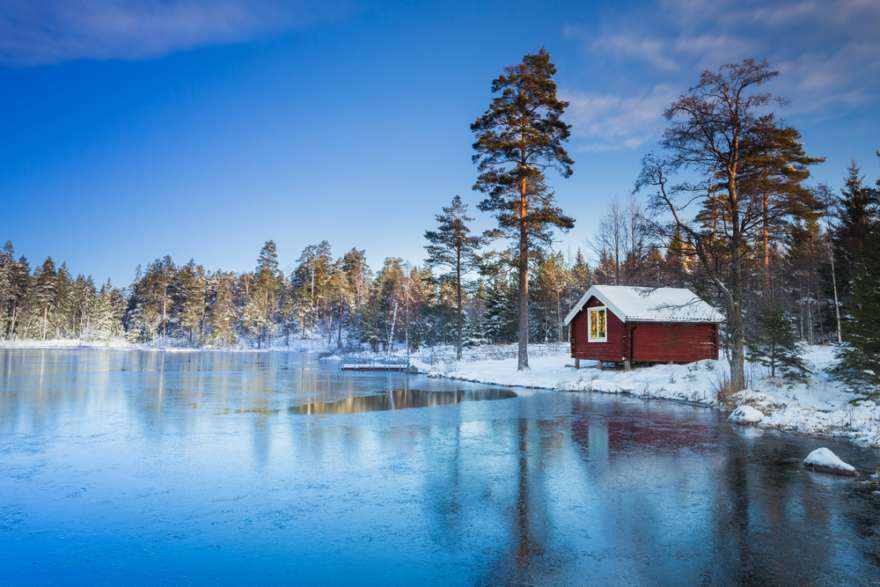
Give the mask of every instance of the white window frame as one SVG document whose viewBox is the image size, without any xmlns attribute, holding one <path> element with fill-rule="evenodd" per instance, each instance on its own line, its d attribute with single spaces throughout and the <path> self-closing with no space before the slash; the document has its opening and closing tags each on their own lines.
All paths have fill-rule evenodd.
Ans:
<svg viewBox="0 0 880 587">
<path fill-rule="evenodd" d="M 587 320 L 587 338 L 588 342 L 607 342 L 608 329 L 607 310 L 607 306 L 594 306 L 587 309 L 588 322 Z M 597 314 L 601 311 L 604 315 L 605 335 L 602 337 L 592 337 L 592 323 L 594 314 Z"/>
</svg>

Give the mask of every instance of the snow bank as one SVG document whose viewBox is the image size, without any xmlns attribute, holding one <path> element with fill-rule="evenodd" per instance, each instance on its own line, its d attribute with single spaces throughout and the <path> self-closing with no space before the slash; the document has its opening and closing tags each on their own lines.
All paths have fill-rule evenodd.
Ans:
<svg viewBox="0 0 880 587">
<path fill-rule="evenodd" d="M 770 379 L 762 368 L 751 367 L 752 382 L 750 388 L 735 395 L 732 399 L 739 405 L 748 404 L 766 415 L 759 425 L 814 435 L 843 437 L 863 446 L 880 447 L 880 403 L 868 396 L 870 389 L 860 394 L 832 376 L 828 369 L 835 364 L 834 348 L 830 346 L 813 346 L 806 349 L 804 359 L 812 373 L 805 383 L 786 383 Z"/>
<path fill-rule="evenodd" d="M 823 447 L 814 450 L 803 461 L 804 465 L 817 471 L 844 475 L 857 476 L 858 474 L 855 468 L 842 460 L 828 448 Z"/>
<path fill-rule="evenodd" d="M 757 424 L 763 420 L 764 414 L 760 411 L 748 405 L 740 405 L 730 415 L 728 419 L 732 422 L 740 424 Z"/>
<path fill-rule="evenodd" d="M 412 358 L 412 365 L 425 374 L 491 384 L 573 391 L 594 391 L 610 393 L 628 393 L 642 397 L 680 400 L 708 406 L 719 406 L 717 391 L 728 370 L 725 360 L 703 361 L 686 365 L 660 365 L 636 368 L 628 372 L 620 370 L 600 370 L 595 363 L 583 362 L 581 370 L 575 370 L 566 345 L 545 345 L 530 351 L 530 370 L 521 373 L 516 370 L 515 345 L 466 349 L 464 360 L 458 361 L 446 350 L 426 349 Z M 880 447 L 880 404 L 865 393 L 857 393 L 833 377 L 827 369 L 835 363 L 833 346 L 813 346 L 806 349 L 804 359 L 812 373 L 804 383 L 793 383 L 771 378 L 764 367 L 750 364 L 746 369 L 750 388 L 735 395 L 732 399 L 738 407 L 730 419 L 744 424 L 740 417 L 761 415 L 761 419 L 749 422 L 764 428 L 775 428 L 814 435 L 844 437 L 860 445 Z"/>
<path fill-rule="evenodd" d="M 432 364 L 416 359 L 410 361 L 418 370 L 430 376 L 453 378 L 475 382 L 520 387 L 554 389 L 569 391 L 595 391 L 607 393 L 624 393 L 650 398 L 672 399 L 709 405 L 717 405 L 717 383 L 720 367 L 713 361 L 704 361 L 687 365 L 663 365 L 626 371 L 611 369 L 602 371 L 595 363 L 582 361 L 582 369 L 574 369 L 572 359 L 566 354 L 553 354 L 544 356 L 530 357 L 530 370 L 522 372 L 516 370 L 516 358 L 467 360 L 459 362 L 448 361 Z"/>
</svg>

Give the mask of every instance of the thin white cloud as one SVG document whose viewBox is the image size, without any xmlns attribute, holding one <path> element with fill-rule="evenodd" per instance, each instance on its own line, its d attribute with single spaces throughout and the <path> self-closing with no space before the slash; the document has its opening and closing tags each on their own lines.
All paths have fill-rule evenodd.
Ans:
<svg viewBox="0 0 880 587">
<path fill-rule="evenodd" d="M 747 54 L 752 50 L 753 46 L 745 40 L 726 34 L 683 34 L 665 37 L 644 32 L 624 29 L 604 32 L 589 42 L 589 49 L 594 53 L 604 53 L 617 58 L 643 62 L 663 72 L 674 72 L 696 64 L 710 65 L 728 59 L 730 55 Z M 575 29 L 569 28 L 568 36 L 582 36 L 574 32 Z"/>
<path fill-rule="evenodd" d="M 604 151 L 634 149 L 658 136 L 663 122 L 662 116 L 665 109 L 672 101 L 676 95 L 671 86 L 661 84 L 641 93 L 625 96 L 578 91 L 564 91 L 563 98 L 570 103 L 568 110 L 568 119 L 572 125 L 574 138 L 581 143 L 578 149 L 589 151 Z"/>
<path fill-rule="evenodd" d="M 36 65 L 80 59 L 138 59 L 156 57 L 177 50 L 207 45 L 237 42 L 311 24 L 317 20 L 338 14 L 343 8 L 338 4 L 277 0 L 63 0 L 0 0 L 0 63 L 8 65 Z"/>
<path fill-rule="evenodd" d="M 578 117 L 584 121 L 584 135 L 599 137 L 599 123 L 583 113 L 589 108 L 606 114 L 609 102 L 619 106 L 611 115 L 617 121 L 609 125 L 609 136 L 632 138 L 648 136 L 656 129 L 655 119 L 645 114 L 648 109 L 659 111 L 652 99 L 659 81 L 677 92 L 668 91 L 670 99 L 697 81 L 698 72 L 751 57 L 766 60 L 781 73 L 770 89 L 789 101 L 783 113 L 825 116 L 880 99 L 880 0 L 788 0 L 770 3 L 762 0 L 657 0 L 636 14 L 627 13 L 625 17 L 611 14 L 592 27 L 575 24 L 565 27 L 563 34 L 579 41 L 588 54 L 621 63 L 640 64 L 647 67 L 640 94 L 638 79 L 633 80 L 634 89 L 614 99 L 582 101 Z M 602 149 L 623 142 L 604 139 L 595 143 Z M 634 112 L 630 120 L 625 117 L 626 112 Z"/>
<path fill-rule="evenodd" d="M 674 57 L 666 40 L 641 36 L 636 36 L 625 33 L 602 34 L 591 43 L 591 50 L 610 53 L 618 57 L 630 58 L 643 61 L 659 69 L 667 71 L 673 71 L 679 69 L 679 63 Z"/>
</svg>

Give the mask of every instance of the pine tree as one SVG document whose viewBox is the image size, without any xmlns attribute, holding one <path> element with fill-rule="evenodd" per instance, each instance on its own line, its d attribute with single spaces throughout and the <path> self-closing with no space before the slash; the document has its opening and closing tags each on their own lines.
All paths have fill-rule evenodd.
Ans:
<svg viewBox="0 0 880 587">
<path fill-rule="evenodd" d="M 28 332 L 31 336 L 45 340 L 50 332 L 50 321 L 54 319 L 54 313 L 56 301 L 56 292 L 57 274 L 54 263 L 50 256 L 43 263 L 35 272 L 33 278 L 33 284 L 29 290 L 28 303 L 30 328 Z"/>
<path fill-rule="evenodd" d="M 570 136 L 570 127 L 561 118 L 568 104 L 558 98 L 553 76 L 557 71 L 543 47 L 537 54 L 527 54 L 519 65 L 507 68 L 492 84 L 492 92 L 496 94 L 488 110 L 470 126 L 476 138 L 474 159 L 480 173 L 474 187 L 488 196 L 479 206 L 481 210 L 494 212 L 501 230 L 518 242 L 519 311 L 518 316 L 518 369 L 528 369 L 529 297 L 529 252 L 531 241 L 552 225 L 566 230 L 573 227 L 574 221 L 555 206 L 553 193 L 544 183 L 544 169 L 554 167 L 566 178 L 572 174 L 573 161 L 563 146 Z"/>
<path fill-rule="evenodd" d="M 150 301 L 155 304 L 159 314 L 158 328 L 161 332 L 163 339 L 168 337 L 169 331 L 174 329 L 172 307 L 175 293 L 174 289 L 177 269 L 171 257 L 166 255 L 162 260 L 157 260 L 154 264 L 152 277 L 154 281 L 152 295 Z"/>
<path fill-rule="evenodd" d="M 820 270 L 826 269 L 827 248 L 817 215 L 812 215 L 801 220 L 795 220 L 788 228 L 785 240 L 786 248 L 782 275 L 778 278 L 783 287 L 783 295 L 789 296 L 792 303 L 799 308 L 800 337 L 812 344 L 825 337 L 823 331 L 832 322 L 833 312 L 828 313 L 827 320 L 822 320 L 821 309 L 833 307 L 833 300 L 825 297 L 823 293 L 823 277 Z"/>
<path fill-rule="evenodd" d="M 578 299 L 592 284 L 592 277 L 591 270 L 581 249 L 579 247 L 576 252 L 575 259 L 571 269 L 571 276 L 572 286 Z M 578 295 L 576 292 L 582 292 Z"/>
<path fill-rule="evenodd" d="M 516 301 L 517 289 L 512 287 L 507 276 L 499 274 L 489 280 L 485 289 L 485 311 L 483 321 L 483 332 L 486 338 L 493 344 L 500 344 L 513 342 L 516 338 L 518 325 L 517 320 Z"/>
<path fill-rule="evenodd" d="M 0 251 L 0 338 L 6 337 L 8 330 L 10 321 L 10 315 L 14 299 L 13 268 L 15 261 L 13 244 L 9 241 L 7 241 L 2 251 Z"/>
<path fill-rule="evenodd" d="M 257 345 L 260 349 L 264 342 L 270 342 L 272 329 L 279 307 L 279 295 L 283 281 L 278 271 L 277 253 L 274 241 L 269 240 L 265 243 L 259 255 L 257 266 L 253 279 L 253 283 L 249 288 L 248 300 L 243 313 L 243 322 L 248 331 L 257 337 Z"/>
<path fill-rule="evenodd" d="M 108 279 L 102 286 L 97 295 L 95 301 L 93 316 L 90 327 L 90 337 L 102 340 L 106 340 L 114 336 L 118 330 L 115 324 L 117 318 L 114 306 L 112 282 Z"/>
<path fill-rule="evenodd" d="M 549 255 L 541 256 L 535 272 L 534 287 L 534 295 L 536 315 L 539 326 L 538 330 L 540 339 L 544 342 L 560 342 L 564 340 L 562 320 L 567 312 L 563 307 L 563 294 L 569 287 L 570 275 L 566 267 L 561 253 L 554 253 Z"/>
<path fill-rule="evenodd" d="M 364 342 L 368 342 L 376 352 L 380 347 L 390 352 L 395 341 L 400 338 L 405 298 L 406 275 L 402 258 L 387 258 L 382 268 L 376 276 L 365 311 L 364 324 L 361 335 Z"/>
<path fill-rule="evenodd" d="M 863 243 L 871 254 L 866 254 L 861 257 L 861 262 L 857 264 L 855 277 L 845 319 L 843 325 L 845 343 L 840 346 L 839 355 L 844 376 L 852 382 L 866 381 L 874 385 L 880 385 L 880 253 L 880 225 L 873 225 Z"/>
<path fill-rule="evenodd" d="M 206 312 L 206 280 L 204 268 L 195 264 L 194 260 L 190 260 L 187 264 L 180 268 L 177 277 L 175 311 L 178 323 L 185 333 L 190 345 L 199 345 Z"/>
<path fill-rule="evenodd" d="M 175 290 L 177 283 L 177 270 L 170 256 L 154 260 L 142 273 L 139 267 L 132 287 L 125 319 L 128 339 L 134 342 L 153 342 L 159 337 L 166 338 L 169 333 L 174 334 L 176 316 L 174 312 Z"/>
<path fill-rule="evenodd" d="M 765 304 L 758 314 L 747 340 L 748 358 L 751 362 L 758 363 L 770 368 L 771 377 L 775 377 L 777 370 L 788 377 L 797 378 L 803 378 L 808 371 L 801 357 L 802 351 L 797 337 L 781 305 L 772 301 Z"/>
<path fill-rule="evenodd" d="M 468 223 L 474 220 L 467 216 L 467 207 L 462 201 L 459 195 L 455 195 L 449 207 L 443 207 L 441 213 L 435 216 L 438 226 L 436 230 L 425 231 L 425 237 L 430 243 L 425 247 L 428 255 L 426 261 L 430 267 L 446 267 L 451 271 L 447 278 L 451 277 L 455 286 L 456 296 L 456 356 L 460 361 L 462 354 L 464 313 L 462 290 L 462 275 L 475 266 L 476 253 L 484 240 L 479 236 L 471 235 Z"/>
<path fill-rule="evenodd" d="M 837 222 L 832 235 L 840 295 L 845 307 L 858 270 L 857 265 L 867 255 L 873 252 L 867 245 L 870 232 L 880 216 L 880 199 L 876 190 L 866 186 L 858 168 L 854 162 L 850 166 L 845 184 L 837 203 Z"/>
<path fill-rule="evenodd" d="M 12 294 L 10 303 L 9 316 L 9 321 L 7 329 L 7 335 L 10 340 L 15 338 L 22 328 L 21 325 L 29 294 L 31 285 L 30 266 L 26 257 L 22 256 L 14 263 L 10 270 Z M 11 251 L 11 242 L 9 251 Z"/>
<path fill-rule="evenodd" d="M 208 313 L 209 341 L 219 346 L 228 346 L 233 344 L 237 341 L 236 330 L 237 314 L 235 305 L 234 276 L 219 271 L 209 279 L 210 300 Z"/>
<path fill-rule="evenodd" d="M 69 334 L 74 337 L 88 340 L 93 337 L 98 301 L 98 293 L 91 277 L 78 275 L 74 282 L 70 319 Z"/>
<path fill-rule="evenodd" d="M 692 269 L 693 254 L 693 250 L 683 238 L 680 228 L 674 226 L 671 238 L 667 246 L 663 265 L 664 279 L 664 285 L 675 287 L 681 287 L 685 284 Z"/>
<path fill-rule="evenodd" d="M 293 304 L 304 335 L 312 334 L 322 324 L 326 330 L 331 318 L 328 303 L 328 285 L 333 268 L 332 252 L 330 243 L 325 240 L 317 244 L 305 247 L 297 261 L 297 265 L 291 277 L 291 285 L 293 289 Z"/>
<path fill-rule="evenodd" d="M 365 251 L 353 248 L 342 256 L 341 267 L 345 281 L 345 289 L 347 293 L 347 307 L 345 308 L 350 337 L 354 340 L 363 340 L 361 329 L 362 325 L 364 308 L 369 298 L 370 286 L 372 276 L 366 261 Z"/>
<path fill-rule="evenodd" d="M 817 213 L 820 206 L 809 189 L 803 185 L 810 175 L 809 166 L 823 162 L 824 158 L 810 156 L 806 154 L 799 131 L 793 127 L 777 125 L 772 115 L 767 115 L 757 123 L 758 129 L 754 134 L 757 140 L 746 139 L 745 146 L 746 155 L 740 172 L 739 187 L 741 193 L 751 199 L 755 208 L 760 210 L 760 218 L 754 221 L 760 225 L 755 233 L 760 259 L 763 291 L 765 296 L 771 295 L 771 260 L 773 242 L 781 239 L 792 220 L 802 220 Z"/>
<path fill-rule="evenodd" d="M 348 277 L 345 271 L 343 259 L 338 259 L 333 263 L 327 285 L 329 314 L 335 320 L 336 338 L 336 348 L 342 348 L 342 336 L 344 327 L 349 317 L 353 303 L 353 295 L 349 287 Z M 333 329 L 328 327 L 328 343 L 332 340 Z"/>
</svg>

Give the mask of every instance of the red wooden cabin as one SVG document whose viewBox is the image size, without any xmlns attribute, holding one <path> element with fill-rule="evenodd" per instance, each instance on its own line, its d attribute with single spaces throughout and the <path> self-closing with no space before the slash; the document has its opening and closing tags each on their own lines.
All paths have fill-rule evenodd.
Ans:
<svg viewBox="0 0 880 587">
<path fill-rule="evenodd" d="M 622 363 L 628 368 L 634 363 L 684 363 L 707 359 L 717 359 L 719 352 L 718 328 L 723 318 L 719 312 L 688 289 L 597 285 L 590 288 L 566 316 L 565 323 L 570 325 L 571 354 L 579 368 L 580 359 Z"/>
</svg>

